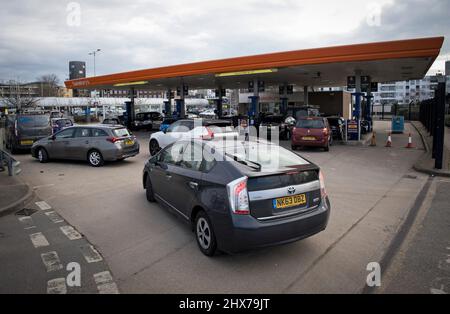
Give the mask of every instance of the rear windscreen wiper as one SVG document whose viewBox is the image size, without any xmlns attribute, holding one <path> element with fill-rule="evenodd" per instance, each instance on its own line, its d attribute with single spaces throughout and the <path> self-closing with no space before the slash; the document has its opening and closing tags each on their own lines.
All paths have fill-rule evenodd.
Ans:
<svg viewBox="0 0 450 314">
<path fill-rule="evenodd" d="M 242 164 L 254 169 L 260 171 L 262 167 L 261 164 L 258 163 L 253 161 L 248 160 L 244 160 L 234 155 L 228 154 L 225 155 L 231 158 L 235 161 Z"/>
</svg>

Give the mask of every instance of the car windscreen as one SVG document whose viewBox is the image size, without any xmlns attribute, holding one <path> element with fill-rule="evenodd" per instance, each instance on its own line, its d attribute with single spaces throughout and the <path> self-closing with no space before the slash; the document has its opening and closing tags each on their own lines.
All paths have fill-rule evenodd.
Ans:
<svg viewBox="0 0 450 314">
<path fill-rule="evenodd" d="M 58 126 L 63 127 L 73 126 L 72 125 L 72 124 L 71 120 L 58 120 L 57 122 Z"/>
<path fill-rule="evenodd" d="M 316 129 L 321 129 L 325 128 L 325 124 L 324 124 L 323 120 L 307 119 L 300 119 L 299 121 L 298 119 L 296 126 L 297 128 Z"/>
<path fill-rule="evenodd" d="M 127 137 L 131 135 L 129 131 L 127 131 L 129 130 L 125 128 L 122 128 L 118 129 L 114 129 L 113 132 L 116 137 Z"/>
<path fill-rule="evenodd" d="M 49 126 L 50 120 L 49 116 L 43 115 L 30 115 L 28 116 L 19 116 L 17 122 L 18 120 L 18 125 L 22 127 L 45 127 Z"/>
<path fill-rule="evenodd" d="M 136 120 L 142 121 L 145 120 L 151 120 L 151 114 L 149 113 L 141 113 L 136 115 Z"/>
</svg>

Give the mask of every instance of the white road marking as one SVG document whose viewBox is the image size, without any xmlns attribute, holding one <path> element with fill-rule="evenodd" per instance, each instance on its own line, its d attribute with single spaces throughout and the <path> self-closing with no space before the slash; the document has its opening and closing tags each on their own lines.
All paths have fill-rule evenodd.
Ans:
<svg viewBox="0 0 450 314">
<path fill-rule="evenodd" d="M 33 224 L 33 222 L 32 217 L 28 216 L 24 216 L 26 217 L 20 217 L 17 219 L 21 222 L 25 224 Z"/>
<path fill-rule="evenodd" d="M 112 282 L 113 280 L 111 273 L 109 271 L 105 271 L 100 273 L 94 274 L 94 279 L 97 285 L 108 283 Z"/>
<path fill-rule="evenodd" d="M 55 211 L 50 211 L 52 212 L 46 212 L 45 214 L 52 222 L 56 224 L 59 223 L 64 222 L 64 218 L 63 220 Z"/>
<path fill-rule="evenodd" d="M 116 283 L 114 283 L 113 279 L 109 271 L 105 271 L 100 273 L 94 274 L 94 279 L 97 285 L 98 290 L 100 294 L 119 294 L 119 292 Z"/>
<path fill-rule="evenodd" d="M 67 293 L 66 280 L 65 278 L 59 278 L 55 279 L 48 281 L 47 286 L 47 293 L 50 294 L 65 294 Z"/>
<path fill-rule="evenodd" d="M 112 283 L 105 284 L 97 286 L 98 290 L 100 294 L 119 294 L 119 292 L 116 283 L 112 282 Z"/>
<path fill-rule="evenodd" d="M 69 240 L 77 240 L 82 238 L 82 235 L 71 226 L 63 226 L 59 228 L 61 229 L 60 230 L 66 235 Z"/>
<path fill-rule="evenodd" d="M 28 216 L 24 216 L 26 217 L 21 217 L 17 219 L 21 222 L 21 223 L 25 225 L 24 229 L 27 230 L 32 229 L 37 227 L 33 225 L 35 224 L 34 223 L 32 217 Z"/>
<path fill-rule="evenodd" d="M 32 235 L 31 233 L 30 238 L 35 248 L 37 248 L 49 246 L 49 243 L 45 237 L 41 232 L 33 234 Z"/>
<path fill-rule="evenodd" d="M 41 257 L 44 264 L 47 270 L 47 272 L 53 272 L 51 271 L 61 270 L 63 267 L 61 263 L 57 253 L 54 251 L 50 252 L 41 254 Z"/>
<path fill-rule="evenodd" d="M 102 261 L 103 259 L 102 257 L 96 249 L 91 245 L 88 245 L 80 247 L 82 253 L 85 259 L 88 263 L 93 263 Z"/>
<path fill-rule="evenodd" d="M 34 190 L 42 188 L 52 187 L 56 185 L 54 184 L 45 184 L 47 185 L 42 185 L 34 186 L 33 189 Z"/>
<path fill-rule="evenodd" d="M 43 201 L 39 201 L 41 202 L 37 202 L 35 203 L 40 209 L 41 210 L 43 211 L 48 210 L 52 208 L 50 205 Z"/>
</svg>

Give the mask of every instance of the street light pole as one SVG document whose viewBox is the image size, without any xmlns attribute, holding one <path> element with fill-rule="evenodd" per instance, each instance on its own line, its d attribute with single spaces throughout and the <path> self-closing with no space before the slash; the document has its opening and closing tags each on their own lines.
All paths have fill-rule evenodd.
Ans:
<svg viewBox="0 0 450 314">
<path fill-rule="evenodd" d="M 97 49 L 89 53 L 89 55 L 93 55 L 94 59 L 94 78 L 96 75 L 96 54 L 101 51 L 101 49 Z"/>
</svg>

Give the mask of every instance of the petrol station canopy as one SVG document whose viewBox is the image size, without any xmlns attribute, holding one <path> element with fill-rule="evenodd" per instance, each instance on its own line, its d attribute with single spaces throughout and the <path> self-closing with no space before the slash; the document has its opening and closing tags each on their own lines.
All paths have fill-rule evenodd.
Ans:
<svg viewBox="0 0 450 314">
<path fill-rule="evenodd" d="M 425 38 L 350 45 L 283 52 L 192 63 L 106 75 L 66 81 L 66 87 L 72 89 L 127 89 L 134 88 L 142 90 L 164 91 L 186 85 L 190 89 L 214 89 L 220 87 L 226 89 L 248 88 L 248 81 L 263 80 L 266 86 L 272 86 L 288 84 L 299 86 L 326 87 L 347 86 L 347 76 L 354 76 L 357 71 L 361 75 L 370 76 L 373 82 L 384 82 L 420 79 L 424 77 L 439 54 L 445 37 Z"/>
</svg>

